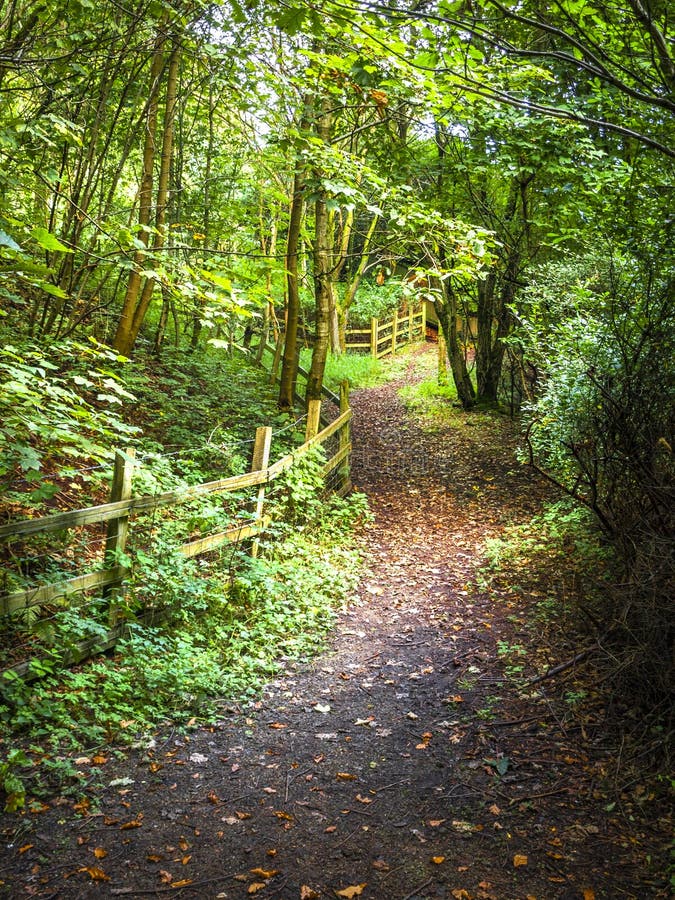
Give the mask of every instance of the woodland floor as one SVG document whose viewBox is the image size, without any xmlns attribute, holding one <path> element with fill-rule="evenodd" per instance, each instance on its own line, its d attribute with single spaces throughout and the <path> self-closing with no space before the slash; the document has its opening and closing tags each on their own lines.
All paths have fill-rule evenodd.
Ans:
<svg viewBox="0 0 675 900">
<path fill-rule="evenodd" d="M 530 679 L 567 658 L 536 646 L 536 634 L 520 626 L 528 611 L 475 586 L 484 541 L 507 525 L 528 520 L 547 497 L 547 490 L 513 461 L 511 425 L 476 413 L 438 431 L 419 425 L 396 397 L 400 382 L 354 394 L 354 481 L 369 497 L 376 520 L 364 536 L 372 563 L 353 606 L 340 617 L 327 652 L 309 663 L 287 663 L 281 675 L 251 707 L 230 710 L 214 727 L 159 735 L 151 748 L 105 764 L 105 786 L 88 786 L 89 802 L 58 801 L 42 814 L 3 817 L 0 896 L 68 898 L 171 895 L 187 898 L 302 898 L 355 897 L 389 900 L 436 898 L 515 900 L 561 898 L 669 898 L 664 870 L 669 825 L 656 800 L 644 815 L 636 794 L 613 797 L 605 786 L 618 762 L 600 725 L 576 720 L 561 702 L 556 678 L 544 679 L 524 691 L 506 671 L 498 641 L 526 646 Z"/>
</svg>

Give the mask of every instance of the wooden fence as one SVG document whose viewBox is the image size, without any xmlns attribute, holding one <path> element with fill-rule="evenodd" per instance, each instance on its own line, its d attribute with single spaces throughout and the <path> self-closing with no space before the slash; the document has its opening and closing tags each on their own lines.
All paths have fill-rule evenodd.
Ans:
<svg viewBox="0 0 675 900">
<path fill-rule="evenodd" d="M 351 410 L 349 406 L 348 387 L 345 381 L 338 396 L 331 394 L 338 407 L 337 417 L 321 428 L 321 402 L 313 400 L 309 405 L 304 444 L 270 465 L 269 458 L 273 433 L 270 427 L 257 428 L 250 472 L 201 484 L 151 495 L 133 496 L 134 450 L 116 452 L 109 502 L 102 505 L 35 518 L 16 521 L 0 526 L 0 541 L 27 541 L 32 537 L 85 528 L 102 523 L 106 526 L 101 568 L 56 582 L 0 595 L 0 616 L 12 617 L 53 604 L 57 600 L 88 592 L 106 598 L 109 627 L 106 636 L 80 642 L 69 652 L 67 662 L 76 662 L 111 648 L 127 631 L 125 624 L 118 621 L 118 602 L 130 573 L 126 554 L 129 534 L 134 515 L 173 507 L 199 497 L 228 494 L 253 489 L 246 497 L 243 508 L 250 510 L 250 517 L 229 529 L 188 541 L 176 547 L 176 551 L 185 558 L 200 556 L 225 545 L 251 541 L 251 554 L 257 554 L 259 537 L 269 526 L 272 520 L 265 513 L 265 489 L 315 447 L 323 447 L 327 456 L 323 469 L 324 480 L 330 480 L 335 491 L 343 495 L 350 490 L 349 461 L 351 450 Z M 41 673 L 32 660 L 9 668 L 23 677 L 36 677 Z M 136 621 L 148 621 L 157 619 L 157 610 L 151 609 L 137 615 Z"/>
<path fill-rule="evenodd" d="M 412 307 L 406 312 L 395 311 L 390 319 L 382 320 L 372 317 L 368 328 L 351 328 L 346 331 L 346 350 L 366 352 L 375 359 L 394 354 L 408 344 L 426 339 L 427 321 L 427 306 L 423 302 L 416 311 Z M 276 380 L 279 372 L 284 343 L 283 333 L 276 344 L 263 340 L 255 347 L 251 348 L 256 359 L 267 368 L 266 353 L 270 355 L 269 367 L 273 384 Z M 334 394 L 324 386 L 321 393 L 329 399 L 337 400 Z M 304 368 L 298 367 L 298 375 L 306 381 L 309 374 Z"/>
<path fill-rule="evenodd" d="M 424 341 L 426 337 L 426 306 L 423 302 L 416 312 L 411 306 L 406 313 L 395 311 L 390 319 L 381 322 L 378 318 L 371 318 L 370 327 L 363 329 L 347 329 L 347 350 L 366 351 L 374 358 L 381 358 L 393 354 L 406 345 L 415 341 Z"/>
</svg>

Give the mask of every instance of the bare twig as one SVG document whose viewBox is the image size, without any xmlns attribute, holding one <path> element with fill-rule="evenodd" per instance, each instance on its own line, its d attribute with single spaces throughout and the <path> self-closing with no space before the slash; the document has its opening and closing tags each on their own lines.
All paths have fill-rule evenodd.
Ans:
<svg viewBox="0 0 675 900">
<path fill-rule="evenodd" d="M 431 878 L 425 882 L 414 889 L 414 890 L 403 897 L 402 900 L 408 900 L 432 884 L 435 879 Z"/>
<path fill-rule="evenodd" d="M 573 666 L 580 661 L 588 656 L 594 648 L 587 648 L 574 656 L 573 658 L 550 669 L 546 672 L 536 677 L 528 682 L 526 686 L 530 686 L 557 675 Z"/>
</svg>

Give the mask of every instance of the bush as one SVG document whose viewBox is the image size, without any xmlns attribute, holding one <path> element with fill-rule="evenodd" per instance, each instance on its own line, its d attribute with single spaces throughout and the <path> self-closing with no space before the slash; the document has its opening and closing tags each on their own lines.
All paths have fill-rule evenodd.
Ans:
<svg viewBox="0 0 675 900">
<path fill-rule="evenodd" d="M 526 410 L 526 456 L 531 464 L 593 512 L 602 530 L 615 546 L 623 570 L 604 615 L 607 635 L 619 650 L 617 671 L 630 675 L 633 691 L 638 680 L 643 696 L 657 702 L 666 696 L 672 687 L 673 640 L 675 629 L 672 608 L 665 600 L 673 590 L 673 476 L 675 469 L 671 444 L 675 419 L 675 283 L 645 278 L 634 264 L 625 263 L 601 272 L 591 271 L 564 290 L 556 311 L 542 301 L 546 294 L 535 284 L 530 290 L 529 317 L 522 317 L 517 337 L 525 354 L 543 372 L 543 388 Z"/>
</svg>

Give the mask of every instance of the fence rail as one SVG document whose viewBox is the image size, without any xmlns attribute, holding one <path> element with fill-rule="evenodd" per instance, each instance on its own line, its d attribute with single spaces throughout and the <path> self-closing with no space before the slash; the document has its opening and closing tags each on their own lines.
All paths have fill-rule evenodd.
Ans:
<svg viewBox="0 0 675 900">
<path fill-rule="evenodd" d="M 321 401 L 310 401 L 304 443 L 290 453 L 270 464 L 272 429 L 265 426 L 257 429 L 250 472 L 153 495 L 132 496 L 135 455 L 133 450 L 117 451 L 109 502 L 97 506 L 8 523 L 0 526 L 0 541 L 11 541 L 100 524 L 107 525 L 102 568 L 53 583 L 40 585 L 0 595 L 0 616 L 12 616 L 50 604 L 59 599 L 97 590 L 108 602 L 110 630 L 99 639 L 80 642 L 69 654 L 68 661 L 74 662 L 108 649 L 126 632 L 115 617 L 119 598 L 131 573 L 125 558 L 131 520 L 135 514 L 152 512 L 212 494 L 230 494 L 251 488 L 259 489 L 246 501 L 246 509 L 252 511 L 249 517 L 238 525 L 219 532 L 190 540 L 176 547 L 175 552 L 188 559 L 210 552 L 223 545 L 252 541 L 251 554 L 258 552 L 257 538 L 270 527 L 272 519 L 265 512 L 265 488 L 290 469 L 313 448 L 321 446 L 326 450 L 327 459 L 323 467 L 324 478 L 331 476 L 336 492 L 344 494 L 350 490 L 349 461 L 351 450 L 351 410 L 349 406 L 348 387 L 346 381 L 341 387 L 340 396 L 327 392 L 337 403 L 340 412 L 333 421 L 320 428 Z M 26 677 L 31 677 L 31 660 L 7 668 Z M 142 622 L 144 615 L 156 615 L 157 610 L 141 610 L 139 618 Z"/>
<path fill-rule="evenodd" d="M 424 302 L 416 312 L 411 306 L 406 312 L 395 311 L 390 319 L 383 321 L 375 317 L 371 318 L 370 328 L 348 329 L 346 333 L 347 340 L 346 345 L 347 350 L 357 350 L 366 351 L 374 358 L 382 358 L 386 356 L 395 354 L 399 349 L 416 340 L 423 341 L 426 335 L 426 306 Z"/>
</svg>

